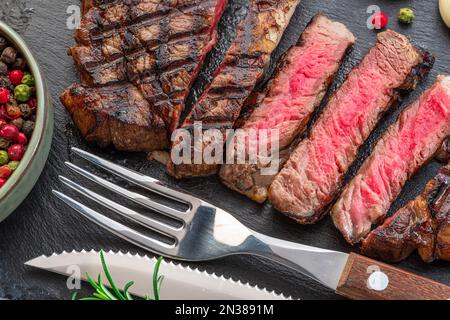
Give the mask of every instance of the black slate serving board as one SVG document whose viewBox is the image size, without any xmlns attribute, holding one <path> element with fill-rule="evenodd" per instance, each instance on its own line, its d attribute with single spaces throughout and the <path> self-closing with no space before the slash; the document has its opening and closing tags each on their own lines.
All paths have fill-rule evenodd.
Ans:
<svg viewBox="0 0 450 320">
<path fill-rule="evenodd" d="M 79 5 L 79 0 L 27 0 L 25 5 L 34 9 L 30 25 L 23 35 L 33 49 L 47 77 L 55 108 L 56 129 L 49 160 L 41 177 L 30 195 L 10 217 L 0 224 L 0 297 L 14 299 L 66 299 L 70 297 L 65 278 L 26 267 L 23 262 L 40 255 L 75 249 L 110 249 L 145 253 L 145 252 L 98 228 L 66 207 L 51 194 L 51 189 L 63 189 L 56 176 L 62 173 L 72 178 L 80 179 L 68 174 L 63 162 L 69 159 L 80 164 L 80 159 L 72 157 L 69 148 L 74 145 L 84 148 L 129 167 L 189 191 L 231 212 L 246 225 L 260 232 L 288 240 L 330 249 L 346 251 L 351 250 L 327 217 L 316 226 L 300 226 L 274 211 L 269 205 L 258 205 L 226 188 L 215 178 L 186 180 L 180 183 L 168 177 L 160 164 L 146 160 L 145 155 L 122 154 L 110 149 L 104 150 L 88 145 L 82 140 L 59 101 L 58 96 L 67 85 L 78 79 L 71 58 L 66 55 L 66 48 L 73 44 L 73 31 L 66 27 L 71 5 Z M 375 2 L 391 17 L 389 27 L 410 36 L 414 43 L 433 52 L 437 59 L 433 72 L 414 92 L 404 98 L 404 102 L 390 111 L 367 143 L 362 149 L 359 160 L 353 169 L 352 174 L 370 151 L 374 143 L 389 123 L 393 122 L 401 109 L 420 94 L 426 87 L 432 84 L 437 74 L 450 72 L 450 31 L 440 19 L 437 0 L 379 0 Z M 336 82 L 335 86 L 342 82 L 346 73 L 354 66 L 374 43 L 377 32 L 369 30 L 366 25 L 368 6 L 374 4 L 374 0 L 303 0 L 295 14 L 278 50 L 274 54 L 274 61 L 296 41 L 305 26 L 316 13 L 321 12 L 332 18 L 345 23 L 358 38 L 356 45 L 346 61 Z M 205 270 L 255 284 L 302 299 L 323 299 L 338 298 L 335 294 L 301 275 L 288 269 L 257 258 L 247 257 L 230 257 L 216 261 L 192 265 Z M 245 11 L 246 0 L 230 0 L 230 5 L 221 24 L 220 45 L 210 56 L 192 95 L 190 101 L 195 99 L 231 40 L 235 25 Z M 439 262 L 428 265 L 421 262 L 418 256 L 414 255 L 399 266 L 450 285 L 449 263 Z M 410 181 L 399 199 L 393 206 L 392 211 L 400 207 L 419 193 L 427 180 L 437 172 L 440 164 L 433 162 L 424 168 Z M 399 7 L 412 6 L 418 16 L 411 26 L 400 26 L 395 16 Z"/>
</svg>

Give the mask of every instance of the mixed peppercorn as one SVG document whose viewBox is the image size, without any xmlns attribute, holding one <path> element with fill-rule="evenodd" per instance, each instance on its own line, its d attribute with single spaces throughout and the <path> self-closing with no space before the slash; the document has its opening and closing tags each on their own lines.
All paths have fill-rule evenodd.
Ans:
<svg viewBox="0 0 450 320">
<path fill-rule="evenodd" d="M 6 39 L 0 36 L 0 188 L 4 185 L 17 167 L 22 159 L 29 141 L 34 130 L 37 104 L 35 89 L 35 81 L 33 75 L 28 72 L 26 61 L 21 57 L 16 49 L 10 45 Z"/>
</svg>

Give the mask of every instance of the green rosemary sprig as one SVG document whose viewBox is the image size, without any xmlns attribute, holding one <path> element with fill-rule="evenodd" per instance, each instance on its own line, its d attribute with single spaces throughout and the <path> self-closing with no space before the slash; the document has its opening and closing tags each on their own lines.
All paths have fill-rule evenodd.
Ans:
<svg viewBox="0 0 450 320">
<path fill-rule="evenodd" d="M 128 282 L 124 287 L 122 291 L 118 289 L 110 273 L 105 260 L 103 250 L 100 251 L 100 256 L 102 267 L 110 286 L 112 290 L 112 292 L 104 285 L 100 274 L 99 273 L 97 282 L 93 280 L 89 273 L 86 273 L 86 277 L 91 285 L 95 290 L 92 297 L 88 297 L 79 299 L 84 301 L 91 300 L 134 300 L 134 297 L 129 293 L 129 289 L 134 285 L 134 281 Z M 160 289 L 163 278 L 164 277 L 159 275 L 159 270 L 163 259 L 161 256 L 157 261 L 153 273 L 153 282 L 154 300 L 160 300 Z M 72 295 L 72 300 L 77 300 L 77 296 L 78 292 L 74 292 Z M 151 300 L 150 295 L 146 295 L 145 300 Z"/>
</svg>

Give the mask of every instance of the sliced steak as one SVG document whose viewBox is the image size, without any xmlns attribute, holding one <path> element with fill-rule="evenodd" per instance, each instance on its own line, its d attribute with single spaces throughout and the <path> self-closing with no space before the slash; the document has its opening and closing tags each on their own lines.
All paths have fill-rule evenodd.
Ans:
<svg viewBox="0 0 450 320">
<path fill-rule="evenodd" d="M 450 137 L 448 137 L 443 143 L 441 147 L 438 151 L 436 155 L 436 159 L 441 162 L 446 163 L 450 161 Z"/>
<path fill-rule="evenodd" d="M 362 252 L 366 255 L 389 262 L 398 262 L 408 257 L 414 250 L 418 249 L 419 254 L 425 262 L 431 262 L 436 259 L 440 259 L 450 261 L 450 165 L 445 166 L 447 167 L 442 168 L 437 176 L 428 183 L 423 193 L 385 221 L 382 225 L 372 231 L 362 243 Z"/>
<path fill-rule="evenodd" d="M 277 130 L 279 134 L 279 148 L 283 151 L 288 148 L 296 138 L 304 132 L 312 114 L 319 105 L 339 68 L 341 62 L 346 52 L 355 42 L 355 37 L 343 24 L 329 20 L 326 16 L 319 15 L 314 18 L 305 30 L 297 45 L 291 48 L 281 60 L 279 66 L 266 90 L 264 100 L 251 114 L 242 126 L 241 131 L 250 138 L 252 129 L 255 133 L 254 138 L 258 140 L 254 144 L 261 146 L 258 133 L 262 130 Z M 276 174 L 268 175 L 261 171 L 268 165 L 256 164 L 240 164 L 223 165 L 220 172 L 221 179 L 230 188 L 247 196 L 256 202 L 263 203 L 267 198 L 268 188 Z M 270 140 L 264 147 L 269 151 L 271 150 Z M 285 159 L 290 155 L 287 151 Z M 231 145 L 237 151 L 237 146 Z M 282 168 L 283 161 L 279 164 Z"/>
<path fill-rule="evenodd" d="M 393 31 L 388 30 L 379 34 L 377 42 L 359 65 L 352 70 L 343 84 L 329 100 L 323 112 L 311 130 L 309 137 L 300 143 L 270 187 L 269 198 L 276 209 L 302 224 L 315 223 L 321 218 L 340 191 L 343 177 L 356 158 L 359 148 L 368 137 L 385 111 L 390 108 L 399 96 L 399 90 L 412 90 L 424 73 L 429 71 L 432 60 L 412 45 L 406 37 Z"/>
<path fill-rule="evenodd" d="M 195 122 L 202 122 L 204 127 L 215 127 L 223 132 L 229 128 L 233 128 L 234 123 L 240 114 L 242 106 L 263 75 L 272 53 L 277 46 L 300 0 L 251 0 L 247 15 L 238 26 L 236 39 L 226 53 L 224 61 L 216 71 L 213 79 L 184 121 L 181 128 L 186 129 L 192 129 Z M 196 176 L 206 176 L 216 174 L 221 164 L 191 164 L 187 163 L 176 165 L 172 162 L 168 163 L 168 172 L 175 177 L 182 178 Z M 180 138 L 174 140 L 174 146 L 184 142 Z M 211 145 L 211 141 L 205 140 L 204 147 Z"/>
<path fill-rule="evenodd" d="M 65 90 L 61 97 L 61 101 L 66 107 L 83 136 L 89 141 L 96 142 L 101 146 L 113 145 L 117 150 L 136 152 L 146 152 L 168 148 L 169 144 L 166 127 L 161 118 L 150 111 L 149 105 L 137 88 L 131 85 L 125 85 L 103 88 L 90 88 L 75 84 Z"/>
<path fill-rule="evenodd" d="M 392 203 L 396 199 L 407 180 L 424 164 L 432 158 L 444 140 L 450 133 L 450 77 L 440 76 L 434 86 L 428 90 L 415 102 L 402 112 L 398 120 L 385 133 L 376 146 L 372 154 L 365 162 L 358 173 L 345 189 L 342 195 L 331 211 L 334 223 L 349 243 L 357 243 L 370 232 L 372 224 L 383 221 Z"/>
<path fill-rule="evenodd" d="M 179 124 L 179 120 L 188 93 L 208 53 L 216 43 L 218 23 L 226 6 L 227 0 L 181 0 L 159 1 L 137 0 L 113 1 L 92 1 L 83 2 L 83 7 L 86 12 L 75 34 L 77 45 L 69 50 L 79 70 L 82 84 L 91 87 L 101 87 L 131 84 L 138 88 L 149 103 L 149 107 L 163 119 L 169 132 L 173 131 Z"/>
</svg>

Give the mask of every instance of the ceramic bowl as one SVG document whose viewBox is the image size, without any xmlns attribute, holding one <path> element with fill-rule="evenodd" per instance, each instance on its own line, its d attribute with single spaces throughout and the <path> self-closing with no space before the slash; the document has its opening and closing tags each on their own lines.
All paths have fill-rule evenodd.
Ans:
<svg viewBox="0 0 450 320">
<path fill-rule="evenodd" d="M 34 132 L 30 140 L 25 154 L 19 165 L 7 182 L 0 190 L 0 222 L 14 211 L 30 192 L 38 179 L 43 169 L 47 159 L 52 141 L 54 120 L 53 115 L 53 108 L 51 104 L 51 98 L 49 94 L 41 71 L 31 51 L 22 38 L 12 29 L 0 20 L 0 35 L 8 39 L 15 48 L 19 51 L 21 55 L 27 62 L 30 71 L 35 78 L 36 84 L 36 93 L 38 105 Z"/>
</svg>

